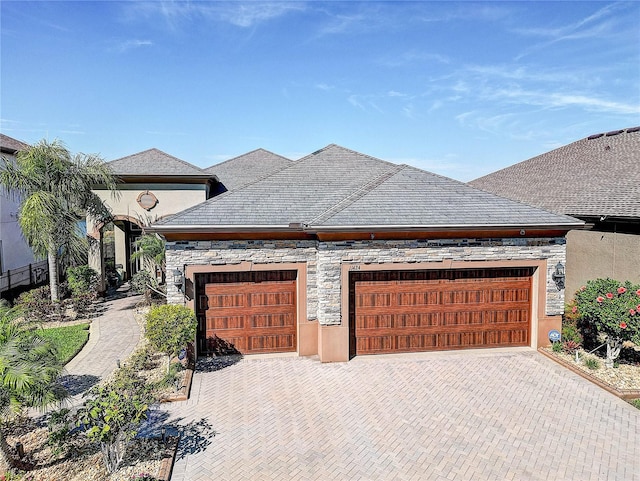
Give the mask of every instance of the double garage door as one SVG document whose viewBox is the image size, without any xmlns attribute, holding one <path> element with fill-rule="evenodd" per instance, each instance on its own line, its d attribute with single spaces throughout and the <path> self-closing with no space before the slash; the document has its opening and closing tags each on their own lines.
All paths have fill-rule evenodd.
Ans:
<svg viewBox="0 0 640 481">
<path fill-rule="evenodd" d="M 531 316 L 532 270 L 526 269 L 492 269 L 413 271 L 393 271 L 350 273 L 350 309 L 351 355 L 490 347 L 527 346 L 530 342 Z"/>
<path fill-rule="evenodd" d="M 530 344 L 531 320 L 532 268 L 496 269 L 349 272 L 349 319 L 350 355 L 492 347 L 525 346 Z M 297 351 L 296 271 L 269 271 L 264 272 L 214 273 L 200 275 L 197 281 L 199 333 L 202 351 L 238 351 L 246 354 Z"/>
</svg>

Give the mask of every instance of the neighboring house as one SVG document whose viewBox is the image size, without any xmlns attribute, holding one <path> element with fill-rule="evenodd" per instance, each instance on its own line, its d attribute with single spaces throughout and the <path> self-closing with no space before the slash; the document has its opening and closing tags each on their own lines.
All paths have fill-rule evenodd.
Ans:
<svg viewBox="0 0 640 481">
<path fill-rule="evenodd" d="M 242 186 L 255 181 L 264 176 L 291 165 L 291 160 L 263 149 L 257 149 L 250 152 L 212 166 L 204 170 L 204 171 L 215 175 L 220 181 L 218 194 L 227 191 L 234 190 Z"/>
<path fill-rule="evenodd" d="M 0 189 L 0 296 L 5 297 L 11 297 L 17 290 L 46 281 L 48 277 L 47 261 L 36 260 L 32 251 L 24 237 L 18 222 L 18 215 L 20 204 L 19 199 Z M 0 150 L 2 157 L 10 161 L 14 161 L 17 152 L 29 147 L 27 144 L 0 133 Z"/>
<path fill-rule="evenodd" d="M 114 221 L 106 225 L 97 225 L 89 218 L 87 222 L 87 230 L 98 242 L 96 248 L 90 251 L 90 265 L 103 274 L 103 278 L 117 275 L 122 280 L 128 280 L 141 266 L 130 258 L 135 249 L 134 243 L 142 234 L 142 230 L 146 225 L 209 199 L 218 186 L 216 177 L 191 164 L 156 149 L 151 149 L 113 161 L 108 163 L 120 180 L 117 196 L 99 187 L 94 190 L 111 209 Z"/>
<path fill-rule="evenodd" d="M 199 321 L 197 349 L 201 353 L 237 350 L 244 353 L 295 352 L 299 355 L 318 355 L 323 362 L 348 360 L 352 355 L 470 348 L 545 345 L 549 329 L 559 328 L 564 307 L 564 292 L 552 278 L 557 264 L 565 264 L 565 232 L 582 226 L 584 222 L 502 198 L 473 188 L 465 184 L 405 165 L 396 165 L 331 144 L 275 172 L 154 223 L 148 230 L 165 235 L 169 302 L 193 306 Z"/>
<path fill-rule="evenodd" d="M 573 230 L 567 234 L 567 255 L 566 288 L 569 297 L 590 279 L 608 277 L 622 281 L 640 282 L 640 126 L 593 135 L 470 182 L 471 186 L 557 213 L 569 215 L 588 222 L 588 230 Z"/>
</svg>

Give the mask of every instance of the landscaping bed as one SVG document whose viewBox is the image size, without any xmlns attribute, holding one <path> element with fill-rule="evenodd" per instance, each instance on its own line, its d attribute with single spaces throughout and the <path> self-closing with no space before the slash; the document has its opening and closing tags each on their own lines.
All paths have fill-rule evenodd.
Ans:
<svg viewBox="0 0 640 481">
<path fill-rule="evenodd" d="M 576 355 L 563 352 L 555 352 L 549 347 L 539 348 L 540 352 L 559 363 L 603 388 L 624 399 L 628 400 L 640 398 L 640 363 L 617 363 L 617 367 L 609 368 L 604 367 L 604 359 L 597 357 L 582 350 L 578 350 L 579 361 L 576 361 Z M 589 368 L 585 363 L 585 359 L 597 359 L 599 366 L 595 369 Z"/>
<path fill-rule="evenodd" d="M 148 437 L 161 434 L 153 432 L 134 439 L 127 448 L 124 460 L 116 472 L 111 475 L 107 472 L 99 445 L 90 441 L 82 432 L 69 438 L 67 453 L 56 453 L 48 443 L 47 416 L 36 419 L 24 418 L 3 425 L 2 430 L 10 447 L 14 447 L 18 441 L 23 444 L 25 455 L 21 461 L 25 466 L 20 476 L 8 478 L 32 481 L 66 480 L 73 481 L 127 481 L 139 479 L 151 479 L 163 481 L 169 479 L 179 438 L 169 437 L 164 441 L 158 437 Z M 122 363 L 122 369 L 133 369 L 147 384 L 156 384 L 155 394 L 160 403 L 187 399 L 193 370 L 188 361 L 171 364 L 181 366 L 177 373 L 173 368 L 171 374 L 167 376 L 167 356 L 153 350 L 145 336 L 141 336 L 138 345 L 130 357 Z M 137 308 L 134 316 L 143 333 L 147 308 Z M 101 385 L 111 382 L 116 376 L 115 372 L 101 381 Z M 4 471 L 0 464 L 0 480 Z M 162 382 L 170 380 L 163 387 Z M 140 478 L 145 473 L 148 477 Z"/>
</svg>

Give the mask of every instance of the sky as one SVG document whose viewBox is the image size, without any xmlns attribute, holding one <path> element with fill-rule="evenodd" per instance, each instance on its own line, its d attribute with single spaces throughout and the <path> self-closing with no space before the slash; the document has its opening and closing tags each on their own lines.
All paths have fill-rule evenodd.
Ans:
<svg viewBox="0 0 640 481">
<path fill-rule="evenodd" d="M 0 132 L 30 144 L 44 138 L 62 140 L 72 152 L 93 153 L 109 161 L 154 147 L 203 168 L 261 147 L 294 160 L 332 143 L 392 162 L 404 163 L 459 180 L 468 181 L 596 133 L 640 125 L 640 2 L 525 2 L 474 2 L 202 1 L 1 1 L 0 6 Z"/>
</svg>

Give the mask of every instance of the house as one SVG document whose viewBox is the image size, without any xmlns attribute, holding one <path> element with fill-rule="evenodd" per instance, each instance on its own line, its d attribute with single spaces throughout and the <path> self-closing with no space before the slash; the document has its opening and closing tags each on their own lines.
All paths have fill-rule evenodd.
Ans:
<svg viewBox="0 0 640 481">
<path fill-rule="evenodd" d="M 331 144 L 261 178 L 155 222 L 148 230 L 165 235 L 167 272 L 176 276 L 167 283 L 169 302 L 193 307 L 199 321 L 197 349 L 200 353 L 238 351 L 245 353 L 293 352 L 302 355 L 318 355 L 323 362 L 345 361 L 354 355 L 453 349 L 545 345 L 549 329 L 559 328 L 564 307 L 564 294 L 556 266 L 566 263 L 565 233 L 583 225 L 582 221 L 486 193 L 465 184 L 406 165 L 397 165 Z"/>
<path fill-rule="evenodd" d="M 567 253 L 566 286 L 569 297 L 588 280 L 608 277 L 622 281 L 640 282 L 640 135 L 640 126 L 596 134 L 498 171 L 470 182 L 471 186 L 505 197 L 539 207 L 555 213 L 569 215 L 583 220 L 588 224 L 588 229 L 572 230 L 567 234 Z"/>
<path fill-rule="evenodd" d="M 23 235 L 18 222 L 18 216 L 20 201 L 12 195 L 0 189 L 0 294 L 4 297 L 12 297 L 20 290 L 39 283 L 45 282 L 48 278 L 48 269 L 46 260 L 37 260 Z M 29 148 L 27 144 L 3 134 L 0 134 L 0 152 L 4 158 L 11 162 L 15 160 L 15 156 L 19 151 Z"/>
<path fill-rule="evenodd" d="M 113 215 L 113 222 L 106 225 L 97 225 L 91 218 L 87 219 L 87 231 L 96 241 L 96 248 L 91 250 L 89 262 L 92 267 L 103 274 L 103 291 L 106 287 L 105 279 L 116 275 L 122 280 L 127 280 L 141 268 L 139 261 L 133 261 L 130 256 L 135 250 L 134 242 L 142 235 L 142 228 L 153 222 L 209 199 L 218 188 L 216 177 L 191 164 L 154 148 L 118 159 L 107 163 L 113 170 L 120 181 L 117 196 L 97 185 L 94 190 L 110 209 Z"/>
</svg>

